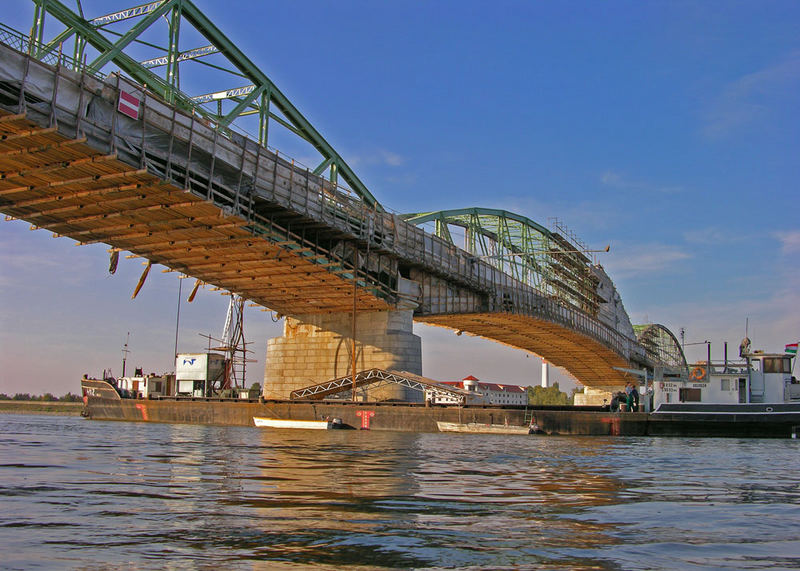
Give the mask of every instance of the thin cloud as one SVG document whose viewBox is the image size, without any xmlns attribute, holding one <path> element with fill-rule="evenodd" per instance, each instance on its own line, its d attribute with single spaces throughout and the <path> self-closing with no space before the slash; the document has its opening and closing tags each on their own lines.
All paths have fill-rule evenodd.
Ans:
<svg viewBox="0 0 800 571">
<path fill-rule="evenodd" d="M 385 149 L 376 149 L 366 153 L 349 155 L 348 162 L 354 167 L 377 166 L 400 167 L 406 163 L 406 158 L 399 154 Z"/>
<path fill-rule="evenodd" d="M 717 300 L 708 297 L 694 301 L 685 301 L 664 305 L 653 304 L 631 315 L 632 321 L 637 322 L 646 312 L 654 321 L 665 324 L 677 337 L 681 327 L 685 328 L 687 344 L 707 340 L 712 341 L 712 359 L 722 359 L 723 341 L 729 341 L 729 357 L 736 358 L 738 341 L 745 336 L 745 324 L 749 320 L 749 336 L 753 341 L 755 348 L 773 351 L 783 349 L 783 344 L 800 339 L 800 288 L 798 284 L 800 272 L 794 270 L 781 273 L 766 285 L 766 289 L 734 301 L 728 298 Z M 705 359 L 706 345 L 686 345 L 687 360 Z"/>
<path fill-rule="evenodd" d="M 654 276 L 672 272 L 675 265 L 684 260 L 690 259 L 692 255 L 672 245 L 660 244 L 642 244 L 631 247 L 624 245 L 620 247 L 615 245 L 612 249 L 613 255 L 607 258 L 603 264 L 614 279 L 624 277 L 632 277 L 640 275 Z"/>
<path fill-rule="evenodd" d="M 703 245 L 712 245 L 733 244 L 742 243 L 752 239 L 752 236 L 742 233 L 736 233 L 729 230 L 717 227 L 703 228 L 685 231 L 682 236 L 687 243 Z"/>
<path fill-rule="evenodd" d="M 685 190 L 682 186 L 674 185 L 661 185 L 642 180 L 634 179 L 613 170 L 606 170 L 600 177 L 600 182 L 606 187 L 619 190 L 627 190 L 651 193 L 676 194 Z"/>
<path fill-rule="evenodd" d="M 783 97 L 795 97 L 800 87 L 800 50 L 792 53 L 783 61 L 742 77 L 726 85 L 712 103 L 705 119 L 705 124 L 702 130 L 703 134 L 710 138 L 720 138 L 751 125 L 768 120 L 771 112 Z"/>
<path fill-rule="evenodd" d="M 781 250 L 783 254 L 791 254 L 800 253 L 800 230 L 797 231 L 777 232 L 773 235 L 781 242 Z"/>
</svg>

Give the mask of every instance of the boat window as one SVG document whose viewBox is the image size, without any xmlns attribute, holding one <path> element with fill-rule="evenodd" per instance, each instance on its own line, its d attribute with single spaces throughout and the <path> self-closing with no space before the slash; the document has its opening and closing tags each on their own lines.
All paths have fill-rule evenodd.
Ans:
<svg viewBox="0 0 800 571">
<path fill-rule="evenodd" d="M 679 402 L 701 402 L 701 389 L 697 388 L 679 388 Z"/>
<path fill-rule="evenodd" d="M 722 379 L 721 380 L 721 390 L 724 391 L 730 391 L 730 379 L 724 378 Z"/>
<path fill-rule="evenodd" d="M 791 372 L 790 359 L 780 357 L 776 358 L 764 358 L 764 373 L 787 373 Z"/>
</svg>

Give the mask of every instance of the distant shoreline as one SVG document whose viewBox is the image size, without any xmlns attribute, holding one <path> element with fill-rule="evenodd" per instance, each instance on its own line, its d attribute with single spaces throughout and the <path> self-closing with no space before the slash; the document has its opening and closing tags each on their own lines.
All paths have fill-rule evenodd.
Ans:
<svg viewBox="0 0 800 571">
<path fill-rule="evenodd" d="M 0 414 L 46 414 L 79 416 L 83 408 L 83 402 L 39 401 L 26 401 L 2 400 L 0 403 Z"/>
</svg>

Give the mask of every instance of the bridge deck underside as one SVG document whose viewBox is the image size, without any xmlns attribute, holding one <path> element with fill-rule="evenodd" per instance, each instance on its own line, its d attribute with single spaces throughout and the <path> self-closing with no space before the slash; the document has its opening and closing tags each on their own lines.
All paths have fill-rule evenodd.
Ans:
<svg viewBox="0 0 800 571">
<path fill-rule="evenodd" d="M 353 304 L 352 280 L 343 278 L 341 270 L 309 260 L 308 253 L 254 235 L 246 227 L 247 221 L 236 215 L 226 215 L 213 203 L 119 160 L 113 155 L 104 155 L 80 140 L 65 138 L 54 128 L 43 128 L 22 116 L 0 110 L 0 211 L 81 243 L 102 243 L 137 254 L 213 285 L 241 294 L 248 299 L 282 313 L 309 313 L 351 311 Z M 386 302 L 359 288 L 357 303 L 362 310 L 389 309 Z"/>
<path fill-rule="evenodd" d="M 482 313 L 478 314 L 442 314 L 414 318 L 418 321 L 462 331 L 490 339 L 546 357 L 548 362 L 566 369 L 583 384 L 595 388 L 616 388 L 630 380 L 621 372 L 616 371 L 613 367 L 630 367 L 630 363 L 608 347 L 578 332 L 550 322 L 522 315 L 510 313 Z"/>
</svg>

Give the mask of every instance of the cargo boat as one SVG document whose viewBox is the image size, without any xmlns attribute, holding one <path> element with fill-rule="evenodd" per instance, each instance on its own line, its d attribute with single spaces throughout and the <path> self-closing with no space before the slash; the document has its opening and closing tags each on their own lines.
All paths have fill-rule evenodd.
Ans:
<svg viewBox="0 0 800 571">
<path fill-rule="evenodd" d="M 341 419 L 344 427 L 378 430 L 415 432 L 440 432 L 438 422 L 511 426 L 526 430 L 534 415 L 539 434 L 601 436 L 749 437 L 792 438 L 800 431 L 800 404 L 765 407 L 757 415 L 750 410 L 734 413 L 714 409 L 671 411 L 663 408 L 657 412 L 612 412 L 606 407 L 562 407 L 498 405 L 431 405 L 411 403 L 279 400 L 190 397 L 121 398 L 112 385 L 103 380 L 83 379 L 84 416 L 91 419 L 217 425 L 253 426 L 253 417 L 265 417 L 292 420 L 321 420 L 328 417 Z"/>
</svg>

